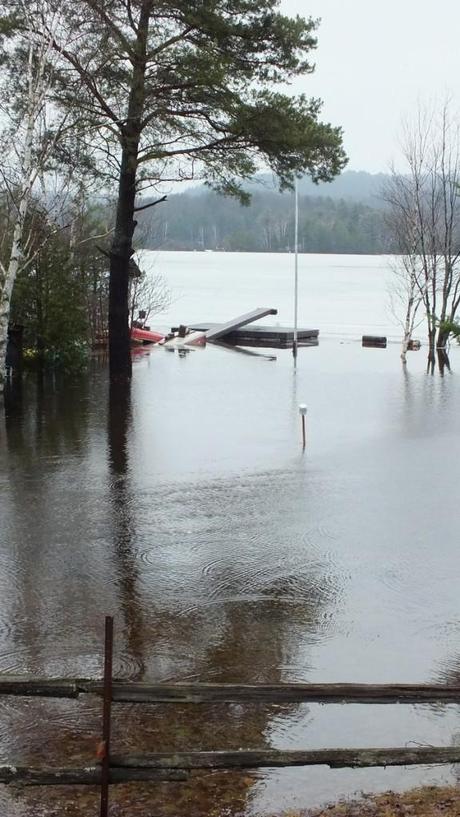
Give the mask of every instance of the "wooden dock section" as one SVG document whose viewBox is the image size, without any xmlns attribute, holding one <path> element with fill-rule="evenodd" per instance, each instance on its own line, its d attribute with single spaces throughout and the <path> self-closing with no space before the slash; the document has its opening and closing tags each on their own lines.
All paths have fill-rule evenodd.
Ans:
<svg viewBox="0 0 460 817">
<path fill-rule="evenodd" d="M 223 325 L 203 322 L 190 326 L 191 332 L 201 332 L 206 333 L 206 339 L 212 342 L 217 342 L 221 341 L 229 345 L 235 345 L 264 348 L 291 348 L 294 340 L 294 330 L 290 327 L 254 325 L 244 325 L 238 328 L 227 329 L 221 332 Z M 319 329 L 298 328 L 298 346 L 318 346 Z M 173 327 L 171 331 L 177 331 L 178 327 Z M 218 334 L 213 333 L 218 329 Z"/>
<path fill-rule="evenodd" d="M 215 341 L 221 338 L 227 337 L 233 333 L 248 325 L 261 318 L 271 315 L 277 315 L 277 309 L 271 308 L 259 308 L 229 321 L 223 324 L 219 324 L 211 326 L 205 331 L 206 341 Z"/>
<path fill-rule="evenodd" d="M 215 342 L 220 338 L 224 338 L 230 333 L 244 326 L 269 315 L 276 315 L 278 311 L 274 308 L 263 307 L 256 309 L 232 319 L 224 323 L 209 324 L 208 328 L 204 329 L 192 327 L 188 326 L 188 334 L 181 336 L 181 344 L 190 346 L 204 346 L 208 341 Z M 179 339 L 175 338 L 165 342 L 164 346 L 175 345 Z M 179 333 L 180 327 L 170 330 L 174 333 Z"/>
</svg>

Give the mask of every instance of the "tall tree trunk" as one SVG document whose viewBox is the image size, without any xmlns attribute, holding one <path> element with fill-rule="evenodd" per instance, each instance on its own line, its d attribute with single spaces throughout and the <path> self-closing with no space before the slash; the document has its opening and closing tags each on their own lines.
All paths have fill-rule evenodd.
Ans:
<svg viewBox="0 0 460 817">
<path fill-rule="evenodd" d="M 147 38 L 152 5 L 152 0 L 143 0 L 137 31 L 136 61 L 133 66 L 132 81 L 129 98 L 127 120 L 122 132 L 122 153 L 115 229 L 110 254 L 109 313 L 109 354 L 110 376 L 112 380 L 129 380 L 132 372 L 129 323 L 129 274 L 130 260 L 133 253 L 133 236 L 136 225 L 134 218 L 139 144 L 142 130 L 142 121 L 145 99 L 145 75 L 147 56 Z"/>
<path fill-rule="evenodd" d="M 407 353 L 412 336 L 415 314 L 414 316 L 414 297 L 412 293 L 410 294 L 407 304 L 404 326 L 404 333 L 402 343 L 400 356 L 403 364 L 407 365 Z M 416 305 L 415 312 L 417 309 Z"/>
<path fill-rule="evenodd" d="M 128 142 L 123 147 L 115 231 L 110 254 L 109 311 L 109 353 L 110 373 L 111 379 L 129 379 L 131 375 L 131 360 L 129 322 L 129 264 L 133 250 L 132 240 L 135 227 L 134 212 L 136 188 L 137 146 L 135 152 Z"/>
<path fill-rule="evenodd" d="M 445 350 L 448 340 L 450 333 L 446 331 L 440 327 L 438 332 L 437 341 L 436 345 L 438 350 Z"/>
<path fill-rule="evenodd" d="M 428 372 L 433 374 L 435 365 L 436 358 L 435 354 L 436 348 L 436 329 L 431 326 L 430 323 L 428 331 Z"/>
<path fill-rule="evenodd" d="M 449 357 L 445 348 L 437 348 L 438 365 L 439 369 L 441 375 L 443 375 L 446 369 L 451 372 L 450 361 Z"/>
<path fill-rule="evenodd" d="M 36 288 L 36 319 L 37 323 L 35 344 L 37 355 L 37 371 L 44 371 L 45 365 L 45 326 L 44 291 L 42 270 L 40 257 L 38 257 L 35 270 Z"/>
</svg>

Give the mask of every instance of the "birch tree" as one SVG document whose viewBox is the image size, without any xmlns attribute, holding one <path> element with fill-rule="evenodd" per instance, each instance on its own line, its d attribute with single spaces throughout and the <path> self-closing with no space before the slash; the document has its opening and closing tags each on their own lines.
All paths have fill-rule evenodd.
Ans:
<svg viewBox="0 0 460 817">
<path fill-rule="evenodd" d="M 385 219 L 398 254 L 392 265 L 392 279 L 389 290 L 391 309 L 403 331 L 400 356 L 403 364 L 407 364 L 407 353 L 417 321 L 422 322 L 420 315 L 421 309 L 426 301 L 426 282 L 419 250 L 419 236 L 418 220 L 414 212 L 412 186 L 407 184 L 407 178 L 400 175 L 393 169 L 391 177 L 383 192 L 383 197 L 390 206 Z"/>
<path fill-rule="evenodd" d="M 54 33 L 58 26 L 59 8 L 49 5 L 47 9 L 49 26 L 47 30 L 38 28 L 32 23 L 38 8 L 38 2 L 27 3 L 23 2 L 12 9 L 9 4 L 3 4 L 2 13 L 3 30 L 13 35 L 3 43 L 3 64 L 6 74 L 2 97 L 10 100 L 10 104 L 2 106 L 2 112 L 7 121 L 2 137 L 3 161 L 1 174 L 5 193 L 11 213 L 10 225 L 11 235 L 9 251 L 0 265 L 0 392 L 4 385 L 7 338 L 12 292 L 18 273 L 25 265 L 34 262 L 27 251 L 26 218 L 36 184 L 42 184 L 47 167 L 63 131 L 67 114 L 57 116 L 53 111 L 50 100 L 53 81 L 53 68 L 57 61 L 57 55 L 53 45 Z M 21 16 L 23 33 L 17 31 L 17 15 Z M 41 11 L 44 3 L 40 0 Z"/>
<path fill-rule="evenodd" d="M 408 255 L 397 259 L 393 264 L 393 279 L 390 289 L 390 302 L 392 312 L 402 329 L 401 351 L 400 356 L 402 362 L 405 366 L 407 362 L 407 355 L 415 329 L 424 319 L 420 317 L 423 298 L 419 288 L 418 277 L 418 257 L 414 255 Z"/>
</svg>

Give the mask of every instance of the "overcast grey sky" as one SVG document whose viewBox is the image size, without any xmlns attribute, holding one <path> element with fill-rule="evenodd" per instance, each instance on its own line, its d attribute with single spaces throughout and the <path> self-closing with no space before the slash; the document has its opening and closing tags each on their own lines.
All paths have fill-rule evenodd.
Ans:
<svg viewBox="0 0 460 817">
<path fill-rule="evenodd" d="M 345 0 L 280 0 L 283 13 L 322 18 L 318 34 L 318 48 L 315 53 L 316 70 L 314 75 L 304 78 L 296 89 L 324 100 L 324 118 L 344 128 L 345 144 L 350 160 L 349 168 L 375 172 L 387 170 L 392 158 L 397 162 L 398 148 L 398 135 L 403 117 L 410 117 L 416 109 L 418 101 L 429 102 L 435 98 L 444 99 L 448 93 L 458 106 L 460 95 L 460 0 Z"/>
</svg>

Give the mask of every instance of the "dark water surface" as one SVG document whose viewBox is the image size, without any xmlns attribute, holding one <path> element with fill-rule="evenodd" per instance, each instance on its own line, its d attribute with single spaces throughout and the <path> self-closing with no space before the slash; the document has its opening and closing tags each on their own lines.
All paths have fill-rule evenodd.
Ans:
<svg viewBox="0 0 460 817">
<path fill-rule="evenodd" d="M 105 368 L 99 367 L 75 383 L 24 381 L 21 395 L 10 393 L 0 420 L 0 672 L 48 676 L 101 676 L 104 616 L 115 615 L 115 664 L 118 677 L 159 681 L 279 682 L 288 681 L 459 681 L 460 677 L 460 549 L 457 511 L 460 488 L 460 353 L 452 351 L 453 374 L 426 376 L 423 351 L 412 356 L 406 374 L 400 368 L 397 348 L 363 351 L 358 344 L 325 341 L 318 348 L 302 350 L 296 375 L 288 351 L 273 362 L 212 347 L 184 356 L 157 349 L 136 359 L 131 399 L 109 391 Z M 120 751 L 277 747 L 297 748 L 429 744 L 448 745 L 460 739 L 458 706 L 300 706 L 156 707 L 115 706 L 114 746 Z M 270 815 L 286 809 L 304 808 L 356 792 L 455 780 L 454 768 L 425 769 L 333 771 L 324 768 L 244 774 L 204 775 L 188 784 L 154 786 L 133 789 L 112 788 L 113 815 Z M 3 698 L 0 702 L 0 763 L 78 765 L 92 763 L 100 729 L 100 701 L 61 702 Z M 1 814 L 97 814 L 97 793 L 83 790 L 16 793 L 0 787 Z M 308 403 L 308 449 L 302 456 L 298 402 Z"/>
</svg>

